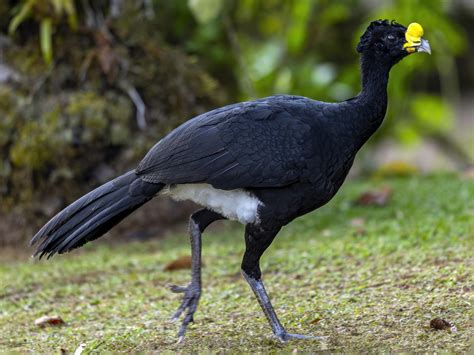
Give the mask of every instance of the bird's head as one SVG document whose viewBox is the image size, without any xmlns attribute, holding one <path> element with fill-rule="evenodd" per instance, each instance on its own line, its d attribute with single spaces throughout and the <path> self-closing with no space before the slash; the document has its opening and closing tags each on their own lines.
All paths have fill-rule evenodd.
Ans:
<svg viewBox="0 0 474 355">
<path fill-rule="evenodd" d="M 421 52 L 425 52 L 431 54 L 431 49 L 427 40 L 422 37 L 424 32 L 422 26 L 417 23 L 411 23 L 408 28 L 393 21 L 383 20 L 379 20 L 371 22 L 364 34 L 360 37 L 360 41 L 356 50 L 364 56 L 368 56 L 378 61 L 386 62 L 393 65 L 406 56 L 412 53 Z"/>
</svg>

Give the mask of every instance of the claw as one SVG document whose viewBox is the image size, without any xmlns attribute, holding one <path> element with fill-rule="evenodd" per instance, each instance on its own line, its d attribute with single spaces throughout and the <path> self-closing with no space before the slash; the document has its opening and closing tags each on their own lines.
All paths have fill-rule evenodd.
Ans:
<svg viewBox="0 0 474 355">
<path fill-rule="evenodd" d="M 178 309 L 173 315 L 171 318 L 172 321 L 174 322 L 174 321 L 178 320 L 181 315 L 181 314 L 185 308 L 184 304 L 184 300 L 183 302 Z"/>
<path fill-rule="evenodd" d="M 174 314 L 171 319 L 171 322 L 176 322 L 181 316 L 186 309 L 186 312 L 180 328 L 178 334 L 178 343 L 182 342 L 189 323 L 194 322 L 194 314 L 197 308 L 200 296 L 200 286 L 192 283 L 185 287 L 173 285 L 168 285 L 172 292 L 179 293 L 184 293 L 182 301 L 176 312 Z"/>
<path fill-rule="evenodd" d="M 186 286 L 170 285 L 168 285 L 168 287 L 172 292 L 177 293 L 182 293 L 186 292 L 187 288 Z"/>
</svg>

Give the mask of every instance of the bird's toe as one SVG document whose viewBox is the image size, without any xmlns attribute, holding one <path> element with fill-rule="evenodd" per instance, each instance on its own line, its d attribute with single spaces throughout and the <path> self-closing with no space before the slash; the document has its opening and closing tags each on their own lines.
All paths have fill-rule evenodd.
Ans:
<svg viewBox="0 0 474 355">
<path fill-rule="evenodd" d="M 168 285 L 168 287 L 172 292 L 177 293 L 185 293 L 188 288 L 188 286 L 182 286 L 171 284 L 172 285 Z"/>
<path fill-rule="evenodd" d="M 201 289 L 199 285 L 195 285 L 191 283 L 187 287 L 175 286 L 169 286 L 173 292 L 184 292 L 183 298 L 181 303 L 177 311 L 173 315 L 171 319 L 172 323 L 176 321 L 185 313 L 181 326 L 178 333 L 179 342 L 181 342 L 184 338 L 185 333 L 190 322 L 194 322 L 194 314 L 197 309 L 198 304 L 200 299 Z"/>
</svg>

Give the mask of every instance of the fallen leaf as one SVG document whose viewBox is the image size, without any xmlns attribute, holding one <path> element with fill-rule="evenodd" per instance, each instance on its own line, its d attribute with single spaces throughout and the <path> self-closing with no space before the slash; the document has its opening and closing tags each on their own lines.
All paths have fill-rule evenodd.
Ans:
<svg viewBox="0 0 474 355">
<path fill-rule="evenodd" d="M 385 186 L 378 190 L 368 191 L 361 194 L 355 201 L 356 205 L 367 206 L 383 206 L 387 205 L 392 195 L 393 191 L 390 187 Z"/>
<path fill-rule="evenodd" d="M 457 329 L 453 324 L 448 321 L 441 318 L 435 318 L 430 321 L 430 326 L 432 329 L 439 330 L 444 330 L 448 329 L 453 332 L 455 332 L 458 330 Z"/>
<path fill-rule="evenodd" d="M 80 343 L 78 347 L 75 349 L 74 354 L 75 355 L 80 355 L 84 350 L 86 346 L 86 344 L 84 343 Z"/>
<path fill-rule="evenodd" d="M 172 271 L 186 269 L 191 269 L 192 261 L 191 257 L 189 256 L 182 256 L 168 263 L 164 268 L 165 271 Z M 204 266 L 203 262 L 202 264 L 201 262 L 201 266 Z"/>
<path fill-rule="evenodd" d="M 39 318 L 35 320 L 35 325 L 42 327 L 49 326 L 56 326 L 65 324 L 65 323 L 60 316 L 56 315 L 52 316 L 44 316 Z"/>
</svg>

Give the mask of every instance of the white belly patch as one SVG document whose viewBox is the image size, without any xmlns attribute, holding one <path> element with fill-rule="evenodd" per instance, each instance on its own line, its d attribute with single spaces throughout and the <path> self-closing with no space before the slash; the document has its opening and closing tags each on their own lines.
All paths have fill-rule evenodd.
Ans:
<svg viewBox="0 0 474 355">
<path fill-rule="evenodd" d="M 259 199 L 250 193 L 241 189 L 231 190 L 223 190 L 217 189 L 208 184 L 182 184 L 171 187 L 168 187 L 164 192 L 176 201 L 190 200 L 209 209 L 219 213 L 231 220 L 237 220 L 244 224 L 253 223 L 258 222 L 258 208 L 261 203 Z"/>
</svg>

